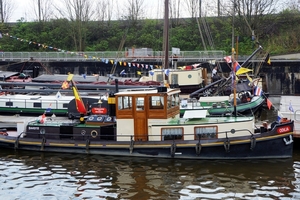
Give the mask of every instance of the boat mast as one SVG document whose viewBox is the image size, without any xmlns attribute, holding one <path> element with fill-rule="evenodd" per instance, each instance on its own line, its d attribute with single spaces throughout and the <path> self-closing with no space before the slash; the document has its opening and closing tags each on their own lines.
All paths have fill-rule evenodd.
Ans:
<svg viewBox="0 0 300 200">
<path fill-rule="evenodd" d="M 163 40 L 164 58 L 163 69 L 165 70 L 169 68 L 169 0 L 165 0 L 165 7 L 164 24 L 164 31 Z M 164 78 L 166 86 L 169 82 L 169 79 L 165 72 L 164 77 L 166 77 Z"/>
<path fill-rule="evenodd" d="M 234 56 L 235 52 L 234 45 L 234 23 L 235 7 L 235 0 L 234 0 L 233 4 L 232 21 L 232 56 L 231 54 L 232 58 L 232 63 L 231 61 L 232 67 L 232 72 L 233 78 L 232 76 L 233 82 L 233 86 L 234 102 L 234 116 L 237 116 L 237 112 L 236 105 L 237 107 L 236 91 L 236 76 L 234 66 L 235 60 Z"/>
</svg>

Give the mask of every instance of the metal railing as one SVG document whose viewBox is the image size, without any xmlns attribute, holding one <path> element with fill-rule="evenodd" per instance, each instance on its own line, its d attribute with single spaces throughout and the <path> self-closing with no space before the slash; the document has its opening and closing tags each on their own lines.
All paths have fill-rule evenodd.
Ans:
<svg viewBox="0 0 300 200">
<path fill-rule="evenodd" d="M 127 61 L 154 61 L 159 62 L 164 59 L 163 54 L 164 56 L 164 51 L 154 51 L 149 55 L 135 55 L 131 53 L 129 57 L 128 51 L 116 52 L 118 51 L 92 52 L 76 52 L 67 51 L 63 52 L 0 52 L 0 61 L 13 61 L 17 62 L 26 61 L 41 61 L 62 62 L 75 61 L 79 62 L 86 61 L 99 61 L 106 62 L 110 60 Z M 175 59 L 180 62 L 181 61 L 192 61 L 199 62 L 203 61 L 212 60 L 219 60 L 223 59 L 225 55 L 225 51 L 181 51 L 180 54 L 175 57 L 172 56 L 172 52 L 169 52 L 170 60 Z"/>
</svg>

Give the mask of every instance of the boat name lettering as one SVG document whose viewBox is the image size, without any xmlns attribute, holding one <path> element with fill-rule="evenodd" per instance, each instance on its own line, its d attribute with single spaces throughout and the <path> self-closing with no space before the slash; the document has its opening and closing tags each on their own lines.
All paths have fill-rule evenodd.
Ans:
<svg viewBox="0 0 300 200">
<path fill-rule="evenodd" d="M 39 130 L 39 127 L 28 127 L 28 130 Z"/>
<path fill-rule="evenodd" d="M 285 127 L 278 128 L 277 133 L 280 134 L 286 133 L 291 131 L 291 130 L 290 126 L 283 126 Z"/>
</svg>

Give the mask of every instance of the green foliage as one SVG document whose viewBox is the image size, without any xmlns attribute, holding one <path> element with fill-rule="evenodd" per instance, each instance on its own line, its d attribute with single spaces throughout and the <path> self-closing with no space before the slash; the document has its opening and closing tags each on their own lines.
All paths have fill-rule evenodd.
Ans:
<svg viewBox="0 0 300 200">
<path fill-rule="evenodd" d="M 90 21 L 86 24 L 73 22 L 66 19 L 57 19 L 46 22 L 25 22 L 21 20 L 14 24 L 7 25 L 1 23 L 0 28 L 3 35 L 0 45 L 0 49 L 4 51 L 52 51 L 49 46 L 62 50 L 71 51 L 77 51 L 79 40 L 83 40 L 81 44 L 84 51 L 116 51 L 122 46 L 121 50 L 132 47 L 141 48 L 151 48 L 156 51 L 162 51 L 163 41 L 163 20 L 150 19 L 131 22 L 129 19 L 117 21 L 101 22 Z M 179 19 L 170 27 L 169 34 L 169 47 L 176 47 L 181 49 L 181 51 L 200 51 L 204 50 L 203 42 L 208 50 L 222 50 L 230 54 L 232 45 L 232 19 L 229 17 L 219 17 L 217 18 L 204 18 L 197 22 L 196 19 Z M 258 24 L 252 27 L 260 26 L 255 29 L 256 39 L 260 42 L 262 46 L 273 54 L 298 52 L 300 49 L 300 41 L 297 36 L 300 30 L 299 22 L 300 18 L 300 14 L 298 10 L 284 10 L 279 15 L 257 16 L 261 18 L 259 26 Z M 249 55 L 256 48 L 256 44 L 251 40 L 251 32 L 243 19 L 237 19 L 234 25 L 234 35 L 239 36 L 239 40 L 235 42 L 235 47 L 238 51 L 238 55 Z M 81 31 L 73 29 L 80 25 Z M 199 29 L 198 22 L 202 33 L 202 38 Z M 213 42 L 214 47 L 209 45 Z"/>
</svg>

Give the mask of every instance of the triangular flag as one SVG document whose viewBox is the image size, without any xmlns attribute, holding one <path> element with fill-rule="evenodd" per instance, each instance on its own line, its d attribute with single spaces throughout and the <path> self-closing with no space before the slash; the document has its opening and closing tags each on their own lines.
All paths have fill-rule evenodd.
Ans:
<svg viewBox="0 0 300 200">
<path fill-rule="evenodd" d="M 252 71 L 252 70 L 247 68 L 241 67 L 241 69 L 240 67 L 236 73 L 236 75 L 238 75 L 246 73 Z"/>
<path fill-rule="evenodd" d="M 55 99 L 59 99 L 58 100 L 62 98 L 61 93 L 58 91 L 55 97 L 57 98 Z"/>
<path fill-rule="evenodd" d="M 271 65 L 271 62 L 269 52 L 266 57 L 265 62 L 269 65 Z"/>
<path fill-rule="evenodd" d="M 269 110 L 270 110 L 272 106 L 272 102 L 267 98 L 267 105 Z"/>
</svg>

